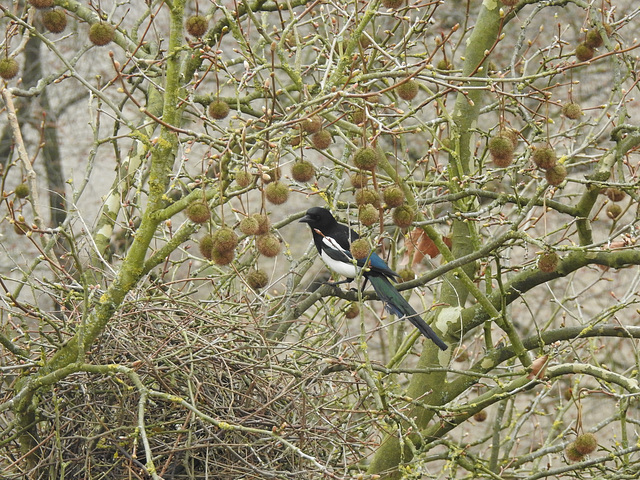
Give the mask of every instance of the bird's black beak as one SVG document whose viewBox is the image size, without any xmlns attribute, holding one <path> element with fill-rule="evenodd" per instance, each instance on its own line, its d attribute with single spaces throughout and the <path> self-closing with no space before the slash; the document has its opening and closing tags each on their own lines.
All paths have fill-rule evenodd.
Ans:
<svg viewBox="0 0 640 480">
<path fill-rule="evenodd" d="M 312 220 L 310 216 L 308 215 L 306 215 L 300 219 L 299 222 L 300 223 L 310 223 Z"/>
</svg>

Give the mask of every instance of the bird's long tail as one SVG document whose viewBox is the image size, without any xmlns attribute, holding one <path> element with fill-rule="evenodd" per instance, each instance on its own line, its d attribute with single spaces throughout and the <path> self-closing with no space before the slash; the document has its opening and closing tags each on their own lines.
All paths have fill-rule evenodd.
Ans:
<svg viewBox="0 0 640 480">
<path fill-rule="evenodd" d="M 387 309 L 390 313 L 394 314 L 400 318 L 405 318 L 411 322 L 424 336 L 430 339 L 442 350 L 446 350 L 448 347 L 437 335 L 434 331 L 419 315 L 404 298 L 387 278 L 383 276 L 368 276 L 368 281 L 370 281 L 379 298 L 384 302 Z"/>
</svg>

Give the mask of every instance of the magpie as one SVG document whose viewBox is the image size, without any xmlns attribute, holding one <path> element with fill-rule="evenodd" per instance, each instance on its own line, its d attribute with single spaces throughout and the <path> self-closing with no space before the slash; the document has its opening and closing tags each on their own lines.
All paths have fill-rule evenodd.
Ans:
<svg viewBox="0 0 640 480">
<path fill-rule="evenodd" d="M 343 281 L 334 284 L 350 282 L 361 272 L 365 280 L 363 287 L 369 280 L 380 300 L 384 302 L 388 311 L 400 318 L 406 318 L 425 336 L 430 339 L 442 350 L 446 350 L 448 347 L 410 305 L 392 284 L 389 279 L 400 279 L 399 275 L 388 266 L 380 256 L 373 252 L 366 258 L 355 261 L 350 251 L 350 243 L 359 238 L 358 234 L 348 226 L 338 223 L 329 210 L 319 207 L 314 207 L 306 211 L 306 215 L 299 221 L 309 225 L 313 235 L 314 243 L 322 260 L 329 269 L 347 278 Z"/>
</svg>

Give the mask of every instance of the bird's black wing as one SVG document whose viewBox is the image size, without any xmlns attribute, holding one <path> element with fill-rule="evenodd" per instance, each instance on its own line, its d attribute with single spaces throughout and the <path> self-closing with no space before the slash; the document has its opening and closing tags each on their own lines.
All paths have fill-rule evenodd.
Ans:
<svg viewBox="0 0 640 480">
<path fill-rule="evenodd" d="M 424 336 L 430 339 L 443 351 L 447 349 L 448 345 L 440 339 L 433 329 L 426 323 L 390 282 L 385 276 L 370 276 L 369 280 L 373 286 L 379 298 L 384 302 L 387 309 L 390 313 L 394 314 L 400 318 L 405 318 L 411 322 Z"/>
<path fill-rule="evenodd" d="M 320 239 L 319 248 L 319 252 L 324 253 L 333 260 L 340 262 L 352 263 L 353 257 L 350 251 L 350 246 L 345 247 L 334 237 L 332 237 L 319 233 Z"/>
<path fill-rule="evenodd" d="M 352 263 L 353 257 L 350 252 L 350 246 L 352 242 L 360 238 L 358 234 L 347 226 L 342 224 L 336 223 L 333 227 L 323 232 L 314 232 L 316 236 L 320 234 L 321 240 L 319 247 L 319 251 L 323 251 L 331 258 L 337 261 L 347 262 Z M 367 271 L 364 272 L 365 277 L 370 275 L 381 274 L 388 277 L 394 278 L 399 278 L 399 275 L 389 267 L 383 259 L 374 252 L 371 252 L 368 258 L 359 259 L 356 264 L 360 267 L 367 267 Z"/>
<path fill-rule="evenodd" d="M 329 229 L 323 232 L 325 236 L 333 238 L 340 247 L 345 250 L 350 250 L 351 243 L 359 238 L 359 234 L 347 226 L 342 224 L 337 223 Z"/>
<path fill-rule="evenodd" d="M 329 229 L 322 231 L 312 228 L 315 243 L 319 253 L 324 253 L 334 260 L 338 261 L 352 263 L 353 257 L 350 252 L 350 248 L 351 242 L 359 238 L 358 234 L 347 226 L 337 223 Z"/>
</svg>

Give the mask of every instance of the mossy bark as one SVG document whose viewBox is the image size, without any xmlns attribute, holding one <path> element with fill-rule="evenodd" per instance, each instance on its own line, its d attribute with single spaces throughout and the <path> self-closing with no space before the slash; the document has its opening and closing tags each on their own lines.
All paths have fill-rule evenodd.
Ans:
<svg viewBox="0 0 640 480">
<path fill-rule="evenodd" d="M 40 387 L 52 384 L 60 379 L 56 372 L 61 372 L 65 375 L 68 367 L 84 357 L 85 353 L 103 331 L 126 296 L 136 285 L 145 272 L 145 258 L 160 221 L 153 214 L 166 206 L 165 195 L 178 146 L 178 138 L 171 126 L 179 124 L 181 111 L 177 108 L 180 85 L 180 50 L 182 39 L 184 0 L 172 2 L 171 15 L 171 29 L 166 67 L 166 77 L 164 94 L 162 100 L 163 121 L 165 125 L 161 126 L 159 137 L 151 148 L 149 183 L 149 197 L 147 206 L 132 244 L 125 257 L 115 279 L 100 298 L 96 305 L 88 306 L 91 310 L 84 325 L 79 326 L 73 337 L 36 372 L 16 382 L 15 391 L 17 399 L 14 408 L 18 424 L 25 429 L 19 438 L 21 451 L 26 453 L 30 465 L 34 466 L 38 459 L 38 447 L 36 426 L 38 393 Z M 50 381 L 42 381 L 48 374 Z"/>
<path fill-rule="evenodd" d="M 451 190 L 458 190 L 457 183 L 472 173 L 474 168 L 471 149 L 472 129 L 477 121 L 484 92 L 478 89 L 458 96 L 453 113 L 452 136 L 457 143 L 456 154 L 450 157 Z M 449 400 L 446 374 L 442 372 L 416 374 L 412 376 L 407 392 L 409 397 L 421 400 L 415 404 L 409 414 L 418 430 L 424 430 L 437 411 L 420 405 L 441 405 Z M 485 2 L 481 8 L 476 25 L 465 52 L 464 76 L 472 76 L 486 59 L 485 52 L 489 51 L 498 38 L 501 27 L 498 2 Z M 466 275 L 472 279 L 477 265 L 469 264 L 447 274 L 437 302 L 445 306 L 436 310 L 430 318 L 440 330 L 444 330 L 447 324 L 459 320 L 459 315 L 469 292 L 459 275 Z M 399 479 L 402 474 L 398 467 L 410 461 L 413 455 L 413 449 L 405 447 L 407 441 L 416 444 L 429 439 L 420 439 L 415 432 L 401 439 L 397 434 L 387 435 L 374 456 L 368 470 L 369 474 L 380 474 L 389 479 Z M 469 222 L 456 221 L 453 226 L 452 246 L 451 253 L 454 258 L 459 258 L 472 252 L 477 241 L 473 227 Z M 423 369 L 447 365 L 452 351 L 442 352 L 427 342 L 416 368 Z M 467 210 L 472 205 L 456 204 L 457 209 Z"/>
</svg>

